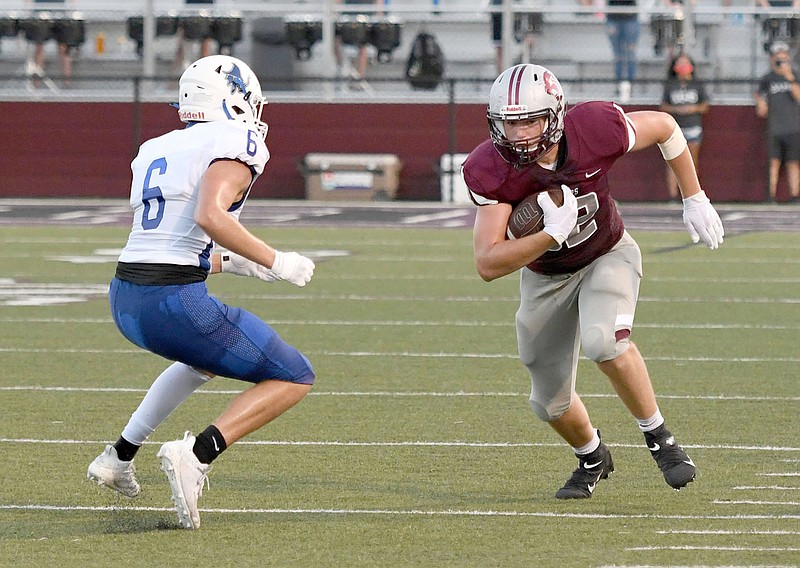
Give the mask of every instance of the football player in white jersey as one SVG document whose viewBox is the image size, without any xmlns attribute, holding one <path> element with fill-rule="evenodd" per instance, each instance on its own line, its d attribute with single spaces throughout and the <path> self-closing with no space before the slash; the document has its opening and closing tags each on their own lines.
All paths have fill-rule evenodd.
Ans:
<svg viewBox="0 0 800 568">
<path fill-rule="evenodd" d="M 264 101 L 258 79 L 245 63 L 231 56 L 216 55 L 203 58 L 190 65 L 180 78 L 178 112 L 186 127 L 144 142 L 132 164 L 131 206 L 134 212 L 132 229 L 110 285 L 110 303 L 114 320 L 122 334 L 134 344 L 174 362 L 157 377 L 114 445 L 110 445 L 88 466 L 88 478 L 132 498 L 140 492 L 132 459 L 148 436 L 196 389 L 217 375 L 253 383 L 252 387 L 239 394 L 219 417 L 196 437 L 187 431 L 182 439 L 165 443 L 157 454 L 167 475 L 179 521 L 184 528 L 195 529 L 201 525 L 197 505 L 211 462 L 230 445 L 276 418 L 304 398 L 314 381 L 314 369 L 303 354 L 283 341 L 269 325 L 243 309 L 228 306 L 208 294 L 205 279 L 210 274 L 227 272 L 268 281 L 284 280 L 301 287 L 309 283 L 316 265 L 299 253 L 278 251 L 249 232 L 238 220 L 245 198 L 270 157 L 264 141 L 268 126 L 260 120 Z"/>
</svg>

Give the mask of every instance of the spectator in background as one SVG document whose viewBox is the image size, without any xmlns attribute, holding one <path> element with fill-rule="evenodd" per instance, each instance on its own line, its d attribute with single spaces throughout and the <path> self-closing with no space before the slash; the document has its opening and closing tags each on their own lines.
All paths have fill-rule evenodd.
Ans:
<svg viewBox="0 0 800 568">
<path fill-rule="evenodd" d="M 72 55 L 70 46 L 59 38 L 59 33 L 55 26 L 51 23 L 52 38 L 58 42 L 58 50 L 62 73 L 65 86 L 69 84 L 72 73 Z M 28 75 L 43 77 L 46 59 L 45 52 L 45 43 L 49 38 L 45 39 L 41 37 L 31 37 L 26 32 L 26 37 L 34 42 L 34 52 L 32 64 L 28 65 Z M 33 0 L 33 4 L 59 4 L 64 5 L 66 0 Z M 35 12 L 42 12 L 43 8 L 35 8 Z"/>
<path fill-rule="evenodd" d="M 502 13 L 493 11 L 490 15 L 491 19 L 492 35 L 492 39 L 495 50 L 495 62 L 497 73 L 500 74 L 505 67 L 503 61 L 502 38 Z M 490 0 L 490 7 L 502 7 L 502 0 Z"/>
<path fill-rule="evenodd" d="M 758 89 L 754 95 L 757 116 L 767 119 L 767 132 L 769 165 L 768 198 L 773 203 L 776 199 L 776 193 L 781 164 L 785 164 L 791 201 L 797 201 L 800 197 L 800 86 L 797 81 L 797 72 L 792 68 L 789 47 L 785 42 L 774 42 L 770 49 L 770 60 L 771 70 L 760 79 Z"/>
<path fill-rule="evenodd" d="M 787 41 L 796 47 L 795 41 L 798 39 L 795 35 L 796 31 L 794 30 L 789 16 L 800 10 L 800 0 L 756 0 L 756 6 L 765 9 L 786 9 L 784 13 L 768 14 L 764 16 L 763 29 L 765 38 L 764 48 L 765 52 L 769 53 L 769 49 L 773 41 Z M 756 21 L 761 20 L 762 16 L 756 14 Z"/>
<path fill-rule="evenodd" d="M 200 53 L 199 57 L 206 57 L 212 54 L 212 47 L 213 40 L 210 38 L 205 38 L 201 43 Z M 200 5 L 198 4 L 212 5 L 214 4 L 214 0 L 186 0 L 186 5 Z"/>
<path fill-rule="evenodd" d="M 698 169 L 699 155 L 703 135 L 702 116 L 707 112 L 709 107 L 708 98 L 704 83 L 695 76 L 695 63 L 690 56 L 685 54 L 679 54 L 671 60 L 664 89 L 660 110 L 671 114 L 681 128 L 686 139 L 696 169 Z M 667 183 L 670 201 L 678 201 L 680 196 L 676 179 L 671 169 L 667 167 Z"/>
<path fill-rule="evenodd" d="M 538 12 L 526 12 L 514 13 L 513 35 L 515 42 L 523 44 L 523 53 L 517 58 L 515 63 L 532 63 L 533 51 L 535 43 L 535 35 L 540 33 L 543 21 L 542 14 Z M 503 56 L 502 23 L 502 11 L 491 11 L 491 17 L 492 39 L 495 50 L 495 62 L 498 75 L 505 67 Z M 534 4 L 533 0 L 526 1 L 515 0 L 513 4 L 517 7 L 531 8 Z M 489 0 L 487 6 L 498 10 L 502 8 L 503 0 Z"/>
<path fill-rule="evenodd" d="M 625 104 L 631 100 L 632 83 L 636 79 L 638 63 L 637 58 L 637 49 L 640 33 L 640 24 L 637 13 L 618 13 L 608 12 L 606 16 L 606 25 L 614 56 L 614 71 L 618 89 L 618 101 Z M 638 0 L 608 0 L 606 5 L 610 8 L 635 8 Z"/>
<path fill-rule="evenodd" d="M 366 73 L 369 59 L 368 57 L 367 44 L 365 43 L 357 47 L 358 51 L 357 65 L 355 71 L 358 80 L 362 80 L 366 77 Z M 337 32 L 335 39 L 335 54 L 337 69 L 342 70 L 344 63 L 344 45 L 342 39 Z M 379 6 L 383 0 L 338 0 L 339 4 L 350 5 L 372 5 Z M 377 14 L 372 12 L 366 13 L 356 10 L 344 9 L 340 15 L 356 17 L 358 16 L 371 17 Z"/>
<path fill-rule="evenodd" d="M 185 33 L 183 27 L 179 26 L 178 30 L 177 47 L 175 58 L 175 64 L 176 70 L 183 71 L 185 65 L 186 51 L 185 45 L 186 41 Z M 213 41 L 210 36 L 201 40 L 200 45 L 200 52 L 199 57 L 205 57 L 212 55 L 213 47 Z M 185 4 L 189 7 L 196 5 L 213 5 L 215 0 L 185 0 Z"/>
</svg>

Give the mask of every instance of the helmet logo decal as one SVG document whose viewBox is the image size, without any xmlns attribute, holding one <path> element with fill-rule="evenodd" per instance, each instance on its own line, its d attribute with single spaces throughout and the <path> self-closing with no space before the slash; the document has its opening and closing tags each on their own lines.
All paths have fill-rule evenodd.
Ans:
<svg viewBox="0 0 800 568">
<path fill-rule="evenodd" d="M 239 67 L 234 62 L 230 71 L 222 72 L 220 67 L 218 72 L 221 72 L 224 76 L 231 90 L 231 94 L 235 94 L 238 89 L 240 91 L 247 96 L 248 93 L 246 84 L 241 74 Z"/>
<path fill-rule="evenodd" d="M 546 91 L 549 95 L 553 96 L 558 97 L 559 93 L 556 80 L 552 74 L 547 70 L 543 75 L 543 79 Z"/>
</svg>

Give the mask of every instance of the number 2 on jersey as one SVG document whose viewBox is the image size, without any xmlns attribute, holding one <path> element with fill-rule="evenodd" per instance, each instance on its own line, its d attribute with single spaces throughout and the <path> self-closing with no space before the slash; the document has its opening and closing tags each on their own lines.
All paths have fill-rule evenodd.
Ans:
<svg viewBox="0 0 800 568">
<path fill-rule="evenodd" d="M 547 250 L 554 251 L 559 251 L 562 247 L 571 248 L 577 246 L 584 242 L 597 232 L 597 224 L 594 217 L 600 207 L 596 193 L 592 192 L 578 197 L 577 198 L 578 215 L 576 225 L 562 245 L 557 245 Z"/>
<path fill-rule="evenodd" d="M 166 174 L 167 164 L 166 158 L 162 157 L 153 161 L 148 168 L 143 185 L 142 200 L 144 207 L 142 215 L 141 225 L 144 230 L 154 229 L 160 224 L 163 219 L 164 213 L 164 205 L 165 201 L 161 189 L 158 185 L 151 186 L 151 176 L 155 170 L 159 176 Z M 151 218 L 151 211 L 153 202 L 157 203 L 155 216 Z"/>
</svg>

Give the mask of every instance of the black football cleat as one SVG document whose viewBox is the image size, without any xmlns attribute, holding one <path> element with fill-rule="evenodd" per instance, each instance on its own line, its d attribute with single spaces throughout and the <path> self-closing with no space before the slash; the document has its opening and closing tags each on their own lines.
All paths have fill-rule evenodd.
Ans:
<svg viewBox="0 0 800 568">
<path fill-rule="evenodd" d="M 696 466 L 686 453 L 675 441 L 674 437 L 663 423 L 653 431 L 644 433 L 645 440 L 653 458 L 662 472 L 667 483 L 675 490 L 679 490 L 695 479 L 696 473 Z"/>
<path fill-rule="evenodd" d="M 596 485 L 599 481 L 607 478 L 614 470 L 613 460 L 607 447 L 601 442 L 600 446 L 592 453 L 582 456 L 577 456 L 579 460 L 579 465 L 566 483 L 554 496 L 559 499 L 582 499 L 591 498 Z"/>
</svg>

